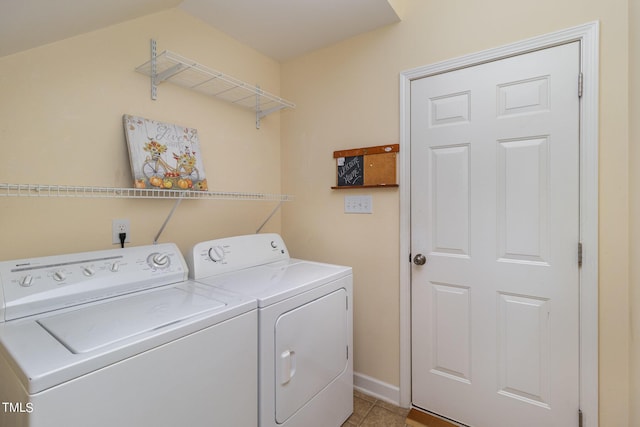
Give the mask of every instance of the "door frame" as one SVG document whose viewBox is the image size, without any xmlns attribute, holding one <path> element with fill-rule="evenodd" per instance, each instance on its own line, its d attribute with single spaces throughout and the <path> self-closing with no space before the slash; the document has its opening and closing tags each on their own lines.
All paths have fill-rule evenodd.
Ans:
<svg viewBox="0 0 640 427">
<path fill-rule="evenodd" d="M 598 427 L 598 218 L 598 155 L 599 21 L 579 26 L 453 59 L 404 71 L 400 75 L 400 160 L 399 172 L 400 194 L 400 367 L 399 405 L 408 408 L 411 404 L 411 271 L 410 255 L 411 245 L 410 208 L 411 204 L 410 135 L 410 103 L 411 81 L 422 78 L 575 41 L 580 41 L 580 67 L 583 77 L 583 91 L 580 104 L 580 239 L 583 248 L 582 265 L 579 272 L 580 340 L 580 378 L 579 399 L 584 427 Z"/>
</svg>

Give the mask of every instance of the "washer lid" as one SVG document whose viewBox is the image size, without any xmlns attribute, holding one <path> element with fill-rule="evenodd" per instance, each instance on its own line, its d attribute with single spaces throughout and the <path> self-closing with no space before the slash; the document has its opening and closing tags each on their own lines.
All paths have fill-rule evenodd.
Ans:
<svg viewBox="0 0 640 427">
<path fill-rule="evenodd" d="M 89 352 L 150 331 L 156 330 L 190 317 L 223 307 L 225 303 L 193 293 L 186 292 L 182 289 L 174 287 L 147 294 L 142 294 L 49 317 L 36 321 L 72 353 L 76 354 Z"/>
</svg>

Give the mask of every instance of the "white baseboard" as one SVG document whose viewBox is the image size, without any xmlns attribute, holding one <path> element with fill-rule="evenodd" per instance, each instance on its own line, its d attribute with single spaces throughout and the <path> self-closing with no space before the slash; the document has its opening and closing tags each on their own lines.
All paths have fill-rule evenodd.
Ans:
<svg viewBox="0 0 640 427">
<path fill-rule="evenodd" d="M 369 376 L 355 372 L 354 375 L 354 389 L 358 391 L 387 402 L 399 406 L 400 398 L 400 394 L 399 387 L 394 385 L 389 384 Z"/>
</svg>

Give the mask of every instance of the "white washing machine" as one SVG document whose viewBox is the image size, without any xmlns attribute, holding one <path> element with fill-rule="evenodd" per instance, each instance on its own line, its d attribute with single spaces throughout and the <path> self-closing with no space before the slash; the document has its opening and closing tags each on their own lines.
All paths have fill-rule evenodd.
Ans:
<svg viewBox="0 0 640 427">
<path fill-rule="evenodd" d="M 0 425 L 7 427 L 84 427 L 128 426 L 132 427 L 219 426 L 257 426 L 257 305 L 256 300 L 189 281 L 186 262 L 174 244 L 157 245 L 0 262 Z"/>
<path fill-rule="evenodd" d="M 187 256 L 191 277 L 198 282 L 258 300 L 259 336 L 259 427 L 338 427 L 353 413 L 352 300 L 352 268 L 291 258 L 281 237 L 276 234 L 258 234 L 219 239 L 197 244 Z"/>
</svg>

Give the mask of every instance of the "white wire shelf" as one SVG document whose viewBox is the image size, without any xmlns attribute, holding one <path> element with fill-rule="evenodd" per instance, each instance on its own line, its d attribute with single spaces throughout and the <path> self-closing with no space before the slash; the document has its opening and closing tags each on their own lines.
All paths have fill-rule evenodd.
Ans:
<svg viewBox="0 0 640 427">
<path fill-rule="evenodd" d="M 262 193 L 229 192 L 174 190 L 128 188 L 83 186 L 25 184 L 16 184 L 0 183 L 0 197 L 59 197 L 92 198 L 125 198 L 148 199 L 206 199 L 262 201 L 277 201 L 282 202 L 293 201 L 294 197 L 289 195 Z"/>
<path fill-rule="evenodd" d="M 145 63 L 137 67 L 135 71 L 151 77 L 151 98 L 156 100 L 156 88 L 160 83 L 167 81 L 226 101 L 239 106 L 255 111 L 257 128 L 261 118 L 273 112 L 286 108 L 295 108 L 295 104 L 261 89 L 198 63 L 173 52 L 166 50 L 156 56 L 155 49 L 155 41 L 151 40 L 151 59 Z"/>
</svg>

